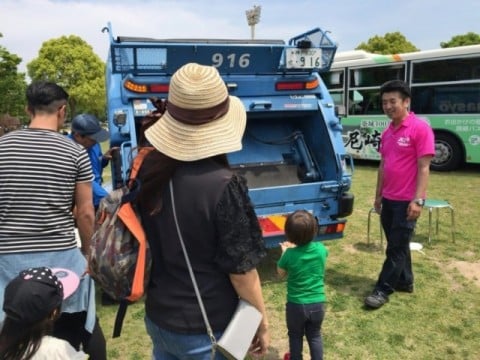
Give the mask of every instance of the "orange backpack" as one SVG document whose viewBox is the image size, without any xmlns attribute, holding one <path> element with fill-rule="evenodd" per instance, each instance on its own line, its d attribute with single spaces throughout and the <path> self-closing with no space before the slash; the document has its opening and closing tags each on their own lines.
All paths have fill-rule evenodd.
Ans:
<svg viewBox="0 0 480 360">
<path fill-rule="evenodd" d="M 130 178 L 127 185 L 112 191 L 101 200 L 96 214 L 94 235 L 91 240 L 89 261 L 89 272 L 98 286 L 113 299 L 121 302 L 118 310 L 113 333 L 114 338 L 120 336 L 121 329 L 128 304 L 141 299 L 148 284 L 151 265 L 151 258 L 147 241 L 140 219 L 131 201 L 135 200 L 141 186 L 136 179 L 137 174 L 145 157 L 153 148 L 148 146 L 139 149 L 137 154 L 133 160 Z"/>
</svg>

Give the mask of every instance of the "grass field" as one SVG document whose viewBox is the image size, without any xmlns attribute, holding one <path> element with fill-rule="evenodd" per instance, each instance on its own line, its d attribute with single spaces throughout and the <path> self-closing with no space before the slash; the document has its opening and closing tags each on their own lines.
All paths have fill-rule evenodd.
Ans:
<svg viewBox="0 0 480 360">
<path fill-rule="evenodd" d="M 423 252 L 412 252 L 415 278 L 415 290 L 414 294 L 396 293 L 391 296 L 388 304 L 376 311 L 369 311 L 363 308 L 363 299 L 372 289 L 384 258 L 383 249 L 380 245 L 378 217 L 373 214 L 371 243 L 367 244 L 367 215 L 372 206 L 376 177 L 376 163 L 366 163 L 356 164 L 352 189 L 355 196 L 354 213 L 349 217 L 344 239 L 325 242 L 330 252 L 326 271 L 327 311 L 323 327 L 325 360 L 344 359 L 480 359 L 480 275 L 479 229 L 480 195 L 480 166 L 469 166 L 456 172 L 431 174 L 428 197 L 448 200 L 454 206 L 456 219 L 455 244 L 451 240 L 450 220 L 448 211 L 439 210 L 439 233 L 434 235 L 432 242 L 428 245 L 428 211 L 424 211 L 418 222 L 414 241 L 423 243 Z M 100 320 L 107 338 L 109 359 L 150 359 L 151 346 L 143 324 L 143 303 L 139 302 L 130 306 L 126 316 L 122 336 L 116 339 L 110 339 L 117 307 L 97 305 Z M 275 265 L 280 253 L 279 249 L 271 249 L 260 270 L 271 329 L 271 346 L 265 359 L 282 359 L 288 347 L 284 315 L 286 288 L 285 281 L 279 281 L 275 274 Z M 304 358 L 309 359 L 308 350 L 305 342 Z"/>
</svg>

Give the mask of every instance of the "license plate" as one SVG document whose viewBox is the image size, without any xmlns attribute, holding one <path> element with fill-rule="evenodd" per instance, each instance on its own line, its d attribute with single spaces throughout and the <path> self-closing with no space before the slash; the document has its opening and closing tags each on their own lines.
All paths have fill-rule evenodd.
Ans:
<svg viewBox="0 0 480 360">
<path fill-rule="evenodd" d="M 290 69 L 297 69 L 320 68 L 322 64 L 321 61 L 322 52 L 320 48 L 302 49 L 294 48 L 290 48 L 286 50 L 286 67 Z"/>
</svg>

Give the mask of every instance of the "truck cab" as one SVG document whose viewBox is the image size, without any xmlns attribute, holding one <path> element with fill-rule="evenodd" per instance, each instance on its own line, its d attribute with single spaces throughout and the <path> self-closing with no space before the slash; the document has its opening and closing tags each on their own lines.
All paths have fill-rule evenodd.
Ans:
<svg viewBox="0 0 480 360">
<path fill-rule="evenodd" d="M 286 41 L 280 40 L 182 39 L 158 39 L 131 37 L 114 37 L 109 23 L 105 30 L 109 32 L 110 46 L 106 74 L 106 80 L 110 145 L 120 149 L 112 164 L 112 184 L 115 188 L 124 186 L 127 180 L 132 160 L 138 150 L 142 121 L 156 109 L 155 102 L 167 98 L 170 78 L 177 69 L 189 62 L 217 67 L 230 94 L 241 99 L 247 113 L 247 125 L 242 141 L 242 150 L 227 155 L 231 168 L 246 178 L 250 196 L 262 229 L 266 247 L 272 247 L 284 240 L 284 225 L 287 214 L 299 209 L 307 210 L 315 216 L 320 227 L 315 240 L 340 239 L 343 235 L 348 217 L 353 211 L 354 196 L 350 192 L 353 164 L 346 153 L 342 140 L 342 126 L 335 112 L 334 102 L 318 74 L 329 69 L 336 51 L 336 46 L 325 32 L 317 28 Z"/>
</svg>

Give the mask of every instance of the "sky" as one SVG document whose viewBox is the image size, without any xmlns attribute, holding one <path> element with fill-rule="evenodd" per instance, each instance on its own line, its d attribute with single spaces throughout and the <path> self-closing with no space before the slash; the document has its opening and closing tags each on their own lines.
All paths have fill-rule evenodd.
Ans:
<svg viewBox="0 0 480 360">
<path fill-rule="evenodd" d="M 66 35 L 77 35 L 92 46 L 93 50 L 102 60 L 106 60 L 109 42 L 109 35 L 101 31 L 110 21 L 113 36 L 131 36 L 160 38 L 204 38 L 247 39 L 251 37 L 251 29 L 248 25 L 245 12 L 255 5 L 261 5 L 260 21 L 255 27 L 255 39 L 278 39 L 287 41 L 291 38 L 317 27 L 327 31 L 334 42 L 338 43 L 338 51 L 352 50 L 361 43 L 376 35 L 383 36 L 387 33 L 399 31 L 420 50 L 439 48 L 442 41 L 448 41 L 454 36 L 471 32 L 480 33 L 480 1 L 468 0 L 329 0 L 165 0 L 0 0 L 0 33 L 4 34 L 0 41 L 0 45 L 23 59 L 19 71 L 26 71 L 26 64 L 37 57 L 43 42 Z"/>
</svg>

